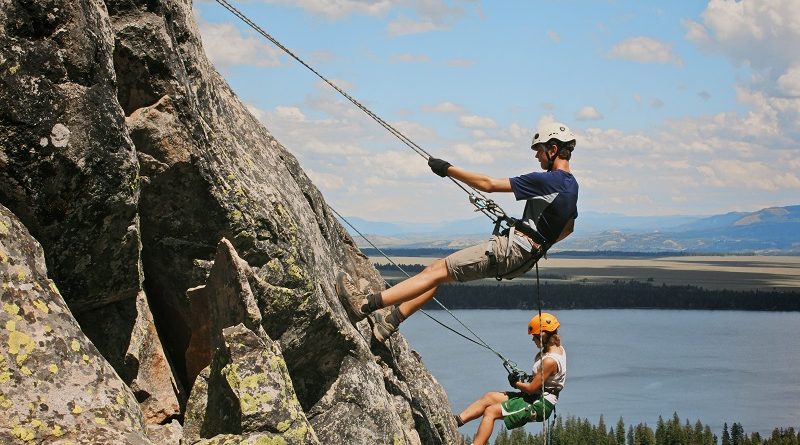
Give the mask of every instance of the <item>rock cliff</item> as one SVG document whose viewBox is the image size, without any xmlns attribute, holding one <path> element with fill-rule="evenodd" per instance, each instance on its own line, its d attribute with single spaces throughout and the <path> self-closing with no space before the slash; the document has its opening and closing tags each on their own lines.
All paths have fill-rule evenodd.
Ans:
<svg viewBox="0 0 800 445">
<path fill-rule="evenodd" d="M 0 0 L 0 143 L 0 273 L 3 277 L 0 370 L 0 435 L 7 443 L 211 443 L 432 444 L 460 442 L 445 393 L 398 333 L 385 346 L 372 342 L 367 324 L 351 325 L 331 285 L 337 272 L 344 269 L 375 290 L 381 286 L 380 276 L 356 247 L 292 155 L 248 111 L 206 59 L 188 0 Z"/>
</svg>

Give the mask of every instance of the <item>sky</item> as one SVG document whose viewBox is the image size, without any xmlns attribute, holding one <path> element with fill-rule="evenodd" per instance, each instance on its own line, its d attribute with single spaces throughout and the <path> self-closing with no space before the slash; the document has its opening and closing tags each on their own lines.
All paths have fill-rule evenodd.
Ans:
<svg viewBox="0 0 800 445">
<path fill-rule="evenodd" d="M 500 178 L 516 176 L 540 169 L 529 146 L 536 128 L 551 121 L 563 122 L 575 132 L 578 141 L 570 165 L 580 187 L 579 212 L 603 212 L 635 216 L 706 215 L 800 204 L 800 5 L 796 0 L 614 1 L 344 0 L 252 0 L 230 3 L 323 75 L 432 155 L 463 168 Z M 388 222 L 441 222 L 474 217 L 474 211 L 462 189 L 430 172 L 424 158 L 412 151 L 320 79 L 213 1 L 195 0 L 195 15 L 208 57 L 255 116 L 293 154 L 332 207 L 343 215 Z M 520 214 L 523 206 L 508 194 L 491 195 L 510 215 Z"/>
</svg>

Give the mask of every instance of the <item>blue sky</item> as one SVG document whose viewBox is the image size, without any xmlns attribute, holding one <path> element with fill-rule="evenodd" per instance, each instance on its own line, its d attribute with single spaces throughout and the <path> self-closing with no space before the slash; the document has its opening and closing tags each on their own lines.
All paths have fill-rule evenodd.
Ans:
<svg viewBox="0 0 800 445">
<path fill-rule="evenodd" d="M 456 165 L 498 177 L 516 176 L 539 168 L 528 146 L 537 125 L 554 120 L 566 123 L 579 135 L 571 167 L 581 186 L 579 211 L 611 212 L 632 215 L 712 214 L 800 203 L 800 9 L 795 0 L 643 2 L 639 1 L 569 2 L 483 2 L 475 0 L 252 0 L 233 4 L 290 49 L 429 152 Z M 473 213 L 461 190 L 432 174 L 423 160 L 308 71 L 251 30 L 215 2 L 195 1 L 195 13 L 208 57 L 250 109 L 298 160 L 329 202 L 340 213 L 376 221 L 434 222 L 471 217 Z M 506 195 L 493 197 L 511 214 L 520 213 L 522 205 Z"/>
</svg>

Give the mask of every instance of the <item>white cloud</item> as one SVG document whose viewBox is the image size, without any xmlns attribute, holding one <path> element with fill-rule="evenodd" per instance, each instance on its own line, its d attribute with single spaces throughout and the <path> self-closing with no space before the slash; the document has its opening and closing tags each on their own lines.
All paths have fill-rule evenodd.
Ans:
<svg viewBox="0 0 800 445">
<path fill-rule="evenodd" d="M 800 65 L 795 65 L 791 67 L 777 79 L 777 84 L 780 91 L 784 94 L 791 97 L 800 97 Z"/>
<path fill-rule="evenodd" d="M 447 29 L 447 26 L 435 22 L 429 19 L 416 20 L 405 17 L 402 17 L 387 24 L 387 33 L 391 36 L 395 37 L 414 34 L 424 33 L 434 31 L 438 31 Z"/>
<path fill-rule="evenodd" d="M 490 138 L 483 138 L 475 142 L 476 148 L 480 150 L 487 150 L 493 152 L 503 152 L 512 148 L 515 144 L 511 141 L 506 139 Z"/>
<path fill-rule="evenodd" d="M 426 63 L 430 61 L 430 57 L 425 54 L 419 54 L 404 53 L 393 55 L 390 60 L 394 63 Z"/>
<path fill-rule="evenodd" d="M 549 39 L 555 43 L 560 43 L 561 41 L 561 37 L 559 33 L 555 31 L 551 30 L 550 29 L 547 33 L 548 40 Z"/>
<path fill-rule="evenodd" d="M 687 30 L 685 37 L 707 51 L 725 54 L 737 63 L 746 64 L 756 69 L 766 69 L 773 68 L 780 72 L 785 72 L 789 65 L 800 58 L 800 47 L 797 43 L 800 38 L 800 10 L 795 0 L 778 0 L 768 1 L 746 0 L 740 1 L 710 0 L 702 15 L 703 24 L 687 19 L 683 23 Z"/>
<path fill-rule="evenodd" d="M 341 189 L 344 185 L 344 180 L 342 176 L 336 174 L 320 172 L 310 169 L 304 170 L 315 185 L 324 189 L 334 190 Z"/>
<path fill-rule="evenodd" d="M 720 54 L 729 58 L 736 66 L 749 67 L 751 76 L 739 84 L 737 90 L 740 101 L 752 107 L 744 120 L 745 124 L 761 130 L 764 135 L 779 137 L 783 136 L 800 137 L 800 69 L 797 62 L 800 58 L 800 8 L 795 0 L 758 1 L 754 0 L 732 1 L 710 0 L 702 16 L 702 23 L 684 19 L 683 24 L 686 29 L 685 38 L 706 52 Z"/>
<path fill-rule="evenodd" d="M 426 161 L 413 151 L 407 150 L 400 151 L 396 150 L 390 150 L 373 154 L 367 157 L 362 158 L 363 163 L 370 173 L 372 173 L 381 178 L 391 178 L 421 176 L 430 172 L 428 167 Z"/>
<path fill-rule="evenodd" d="M 594 121 L 603 119 L 603 115 L 597 110 L 591 106 L 585 106 L 579 110 L 575 115 L 575 119 L 579 121 Z"/>
<path fill-rule="evenodd" d="M 707 185 L 723 188 L 752 189 L 771 192 L 786 188 L 800 189 L 800 179 L 795 172 L 778 171 L 768 162 L 759 162 L 730 159 L 728 160 L 720 160 L 696 167 L 704 177 Z M 743 178 L 752 178 L 752 180 L 743 180 Z"/>
<path fill-rule="evenodd" d="M 495 120 L 489 117 L 486 117 L 474 115 L 465 115 L 459 117 L 458 121 L 460 126 L 467 128 L 494 128 L 498 125 Z"/>
<path fill-rule="evenodd" d="M 445 101 L 432 106 L 423 106 L 422 110 L 426 112 L 439 113 L 463 113 L 463 108 L 449 101 Z"/>
<path fill-rule="evenodd" d="M 286 120 L 301 122 L 306 120 L 305 116 L 299 108 L 295 107 L 281 106 L 275 107 L 275 112 L 277 116 Z"/>
<path fill-rule="evenodd" d="M 244 37 L 232 23 L 211 23 L 204 20 L 195 12 L 205 51 L 212 64 L 221 69 L 236 65 L 250 65 L 262 67 L 271 67 L 280 65 L 279 51 L 261 38 L 254 36 Z"/>
<path fill-rule="evenodd" d="M 517 123 L 513 123 L 508 127 L 508 132 L 512 139 L 519 139 L 531 137 L 532 131 L 522 126 Z"/>
<path fill-rule="evenodd" d="M 466 16 L 467 12 L 465 5 L 475 9 L 477 15 L 481 15 L 480 7 L 475 5 L 472 0 L 415 0 L 414 2 L 396 1 L 395 5 L 400 9 L 411 5 L 415 19 L 404 14 L 387 25 L 387 33 L 391 36 L 399 36 L 451 29 L 454 24 Z"/>
<path fill-rule="evenodd" d="M 671 63 L 680 66 L 684 65 L 682 59 L 673 52 L 671 45 L 649 37 L 641 36 L 627 39 L 619 43 L 609 51 L 609 56 L 613 58 L 618 58 L 645 63 L 657 63 L 664 64 Z"/>
<path fill-rule="evenodd" d="M 471 129 L 470 133 L 473 139 L 480 139 L 488 137 L 488 133 L 485 130 L 481 129 Z"/>
<path fill-rule="evenodd" d="M 675 203 L 681 204 L 689 202 L 689 198 L 685 195 L 674 195 L 671 197 L 671 201 Z"/>
<path fill-rule="evenodd" d="M 349 142 L 342 142 L 320 139 L 309 139 L 303 144 L 294 144 L 294 151 L 304 154 L 322 155 L 349 156 L 355 155 L 360 156 L 366 155 L 367 151 L 357 144 Z"/>
<path fill-rule="evenodd" d="M 339 19 L 354 14 L 363 14 L 376 16 L 385 14 L 399 2 L 392 0 L 261 0 L 267 3 L 298 7 L 314 14 L 321 15 L 333 19 Z"/>
<path fill-rule="evenodd" d="M 629 206 L 633 205 L 636 206 L 653 204 L 653 200 L 651 196 L 648 195 L 632 193 L 629 192 L 619 195 L 612 196 L 609 200 L 614 203 L 618 205 L 625 206 Z"/>
<path fill-rule="evenodd" d="M 254 106 L 248 104 L 246 106 L 248 110 L 257 120 L 263 123 L 266 122 L 266 118 L 267 114 L 262 110 Z"/>
<path fill-rule="evenodd" d="M 462 144 L 464 143 L 455 145 L 455 152 L 458 156 L 459 161 L 467 162 L 473 164 L 486 164 L 490 163 L 495 159 L 492 155 L 484 150 L 477 149 L 468 144 Z"/>
<path fill-rule="evenodd" d="M 341 162 L 340 156 L 363 156 L 369 152 L 362 144 L 362 140 L 370 140 L 368 135 L 372 130 L 368 120 L 357 117 L 357 113 L 351 113 L 343 103 L 324 98 L 308 104 L 310 108 L 325 114 L 324 118 L 310 119 L 298 106 L 278 106 L 271 110 L 261 110 L 252 106 L 248 107 L 253 115 L 257 117 L 281 142 L 300 158 L 313 157 L 315 163 L 307 166 L 318 174 L 329 173 L 331 166 L 325 162 Z"/>
<path fill-rule="evenodd" d="M 350 91 L 354 90 L 354 86 L 351 82 L 341 79 L 332 78 L 328 78 L 328 80 L 341 89 L 345 91 Z M 316 88 L 327 93 L 333 94 L 330 86 L 325 82 L 321 80 L 315 82 Z"/>
<path fill-rule="evenodd" d="M 436 135 L 434 130 L 417 122 L 409 121 L 396 121 L 394 122 L 390 122 L 390 125 L 411 139 L 417 141 L 433 139 Z"/>
</svg>

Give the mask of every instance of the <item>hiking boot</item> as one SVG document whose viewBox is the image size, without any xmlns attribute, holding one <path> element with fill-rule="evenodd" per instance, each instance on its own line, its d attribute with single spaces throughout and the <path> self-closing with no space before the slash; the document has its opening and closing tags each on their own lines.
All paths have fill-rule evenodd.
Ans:
<svg viewBox="0 0 800 445">
<path fill-rule="evenodd" d="M 337 276 L 335 285 L 338 296 L 348 315 L 355 323 L 366 318 L 368 314 L 362 311 L 362 307 L 367 303 L 367 295 L 357 287 L 350 275 L 345 272 L 340 272 Z"/>
<path fill-rule="evenodd" d="M 376 340 L 382 343 L 398 330 L 398 327 L 388 321 L 384 315 L 379 312 L 372 313 L 368 319 L 372 327 L 373 336 Z"/>
</svg>

